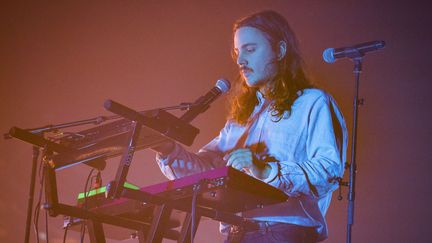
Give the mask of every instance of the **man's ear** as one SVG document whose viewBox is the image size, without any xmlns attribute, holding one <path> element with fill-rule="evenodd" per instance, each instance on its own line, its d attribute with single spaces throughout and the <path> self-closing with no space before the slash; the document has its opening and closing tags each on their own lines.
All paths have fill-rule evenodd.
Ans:
<svg viewBox="0 0 432 243">
<path fill-rule="evenodd" d="M 278 58 L 278 60 L 280 60 L 285 56 L 287 48 L 287 45 L 285 41 L 280 41 L 278 45 L 279 49 Z"/>
</svg>

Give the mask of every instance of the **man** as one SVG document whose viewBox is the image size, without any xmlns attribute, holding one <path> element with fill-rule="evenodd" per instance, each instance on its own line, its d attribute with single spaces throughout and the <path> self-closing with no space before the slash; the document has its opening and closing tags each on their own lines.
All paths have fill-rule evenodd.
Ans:
<svg viewBox="0 0 432 243">
<path fill-rule="evenodd" d="M 234 227 L 221 225 L 221 231 L 229 234 L 227 242 L 233 242 L 235 238 L 241 242 L 315 242 L 323 240 L 327 237 L 327 229 L 324 217 L 330 203 L 332 191 L 338 187 L 337 178 L 342 176 L 346 157 L 347 133 L 343 117 L 332 97 L 311 85 L 302 68 L 302 61 L 295 36 L 285 19 L 275 11 L 262 11 L 238 20 L 233 27 L 233 55 L 241 74 L 235 95 L 231 102 L 231 111 L 229 119 L 219 135 L 197 153 L 187 152 L 181 145 L 170 142 L 155 148 L 158 153 L 156 157 L 161 170 L 170 180 L 224 166 L 231 166 L 280 189 L 291 197 L 286 202 L 251 211 L 243 212 L 242 216 L 258 221 L 261 228 L 256 231 L 236 231 Z"/>
</svg>

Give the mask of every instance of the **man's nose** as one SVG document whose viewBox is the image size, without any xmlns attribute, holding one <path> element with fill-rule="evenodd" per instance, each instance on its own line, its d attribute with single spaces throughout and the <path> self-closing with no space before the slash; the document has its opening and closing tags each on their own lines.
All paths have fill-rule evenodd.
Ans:
<svg viewBox="0 0 432 243">
<path fill-rule="evenodd" d="M 247 61 L 241 53 L 239 53 L 237 59 L 237 64 L 241 67 L 247 65 L 248 63 Z"/>
</svg>

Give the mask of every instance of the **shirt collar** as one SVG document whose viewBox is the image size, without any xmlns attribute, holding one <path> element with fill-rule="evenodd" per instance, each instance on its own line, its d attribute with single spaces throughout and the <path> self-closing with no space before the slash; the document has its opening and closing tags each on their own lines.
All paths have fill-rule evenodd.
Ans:
<svg viewBox="0 0 432 243">
<path fill-rule="evenodd" d="M 256 96 L 258 100 L 258 104 L 261 105 L 266 101 L 266 99 L 264 95 L 258 90 L 256 92 Z"/>
</svg>

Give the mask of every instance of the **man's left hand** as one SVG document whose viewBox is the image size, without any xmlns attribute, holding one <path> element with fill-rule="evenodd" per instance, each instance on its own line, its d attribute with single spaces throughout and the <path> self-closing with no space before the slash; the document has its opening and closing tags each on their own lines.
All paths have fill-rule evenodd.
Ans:
<svg viewBox="0 0 432 243">
<path fill-rule="evenodd" d="M 244 148 L 246 149 L 239 149 L 235 150 L 226 156 L 225 156 L 227 163 L 226 165 L 238 170 L 243 171 L 259 179 L 263 179 L 267 178 L 270 173 L 271 167 L 266 164 L 259 165 L 257 161 L 254 161 L 254 155 L 250 149 Z"/>
</svg>

